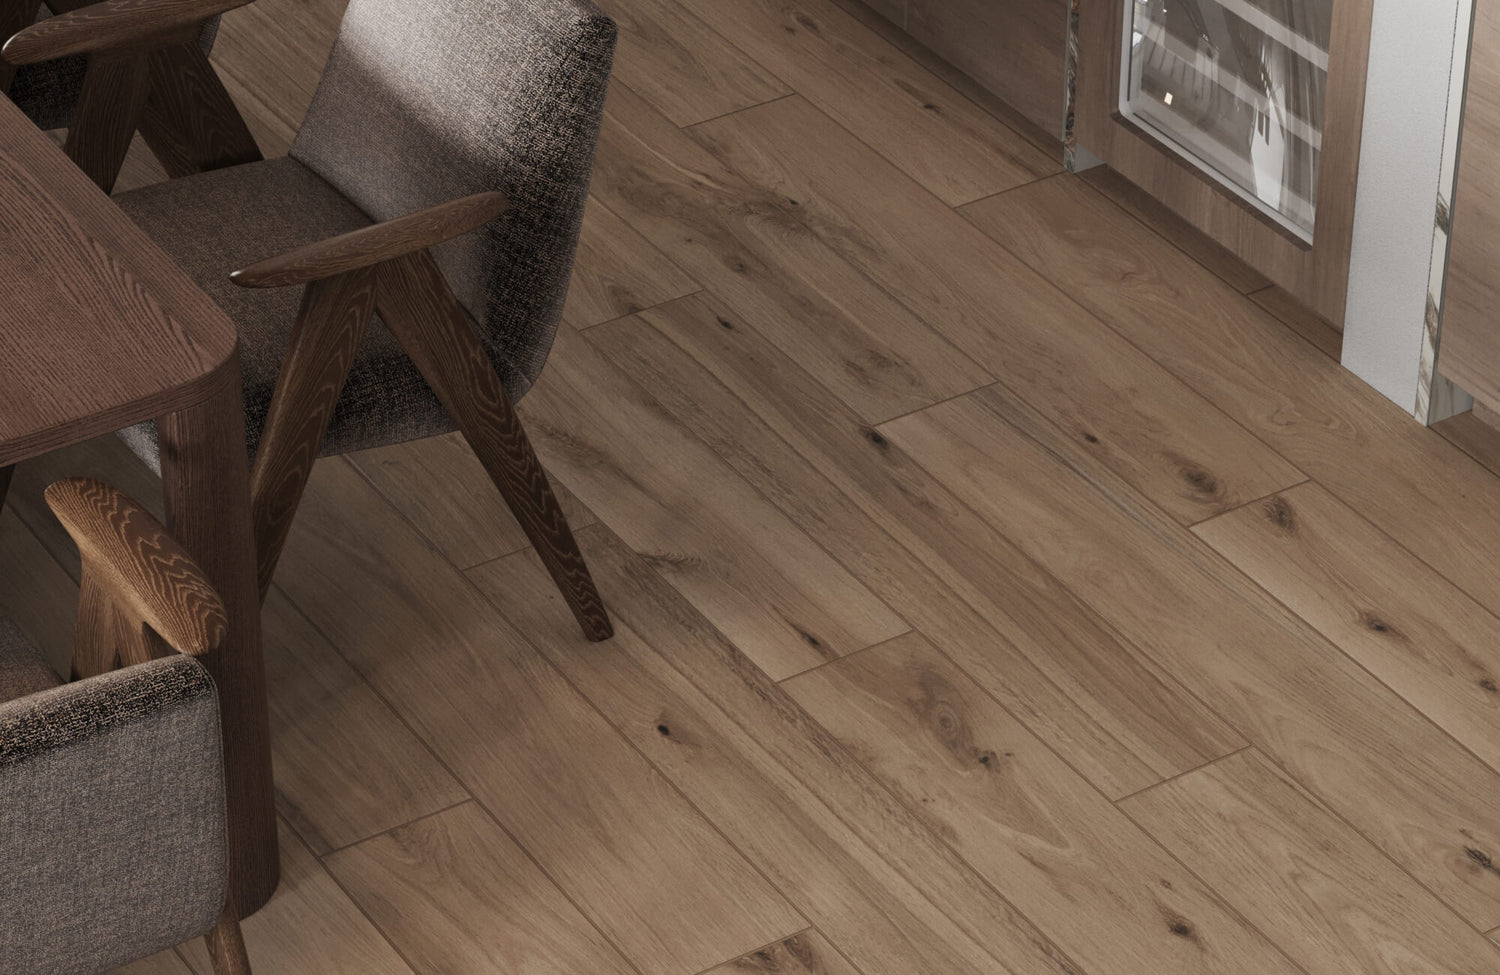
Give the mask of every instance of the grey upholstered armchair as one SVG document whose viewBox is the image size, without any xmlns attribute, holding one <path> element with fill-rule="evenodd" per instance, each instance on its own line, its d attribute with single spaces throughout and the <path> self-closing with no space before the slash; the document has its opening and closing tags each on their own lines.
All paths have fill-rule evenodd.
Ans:
<svg viewBox="0 0 1500 975">
<path fill-rule="evenodd" d="M 113 186 L 137 129 L 171 177 L 257 160 L 262 154 L 208 60 L 221 13 L 250 0 L 46 0 L 0 0 L 0 58 L 0 94 L 7 94 L 42 129 L 69 128 L 65 151 L 107 193 Z"/>
<path fill-rule="evenodd" d="M 248 975 L 249 967 L 228 890 L 223 772 L 216 691 L 206 671 L 189 655 L 209 652 L 224 634 L 225 612 L 201 572 L 151 516 L 105 484 L 72 479 L 49 487 L 48 500 L 78 542 L 84 565 L 75 670 L 85 677 L 64 685 L 11 621 L 0 619 L 0 970 L 9 975 L 64 975 L 101 972 L 204 934 L 217 975 Z M 129 666 L 109 670 L 117 656 Z M 154 657 L 169 646 L 181 653 Z"/>
<path fill-rule="evenodd" d="M 288 156 L 170 181 L 117 196 L 117 202 L 234 317 L 239 327 L 261 586 L 265 591 L 315 457 L 460 430 L 511 507 L 589 638 L 607 639 L 612 627 L 577 545 L 511 404 L 536 380 L 552 343 L 569 281 L 613 52 L 616 26 L 587 0 L 350 0 L 325 74 Z M 156 431 L 150 424 L 123 434 L 139 456 L 156 463 Z"/>
</svg>

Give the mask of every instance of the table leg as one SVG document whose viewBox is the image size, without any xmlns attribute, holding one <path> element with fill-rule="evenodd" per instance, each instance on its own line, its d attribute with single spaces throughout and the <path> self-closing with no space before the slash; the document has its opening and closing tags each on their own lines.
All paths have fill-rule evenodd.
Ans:
<svg viewBox="0 0 1500 975">
<path fill-rule="evenodd" d="M 221 595 L 230 622 L 224 645 L 203 659 L 219 690 L 227 791 L 231 885 L 234 901 L 244 916 L 254 912 L 268 900 L 278 883 L 279 870 L 265 680 L 260 637 L 260 606 L 250 507 L 248 465 L 237 353 L 219 371 L 213 394 L 200 403 L 160 420 L 160 451 L 167 527 L 202 567 Z"/>
</svg>

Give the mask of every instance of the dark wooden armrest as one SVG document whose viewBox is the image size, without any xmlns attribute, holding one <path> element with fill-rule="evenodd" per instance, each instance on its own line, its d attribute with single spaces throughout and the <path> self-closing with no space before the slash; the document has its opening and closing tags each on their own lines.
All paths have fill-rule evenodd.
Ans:
<svg viewBox="0 0 1500 975">
<path fill-rule="evenodd" d="M 14 67 L 79 54 L 158 46 L 191 41 L 202 23 L 212 17 L 246 4 L 252 0 L 106 0 L 38 22 L 11 36 L 0 50 L 0 57 Z"/>
<path fill-rule="evenodd" d="M 45 493 L 47 503 L 78 545 L 85 569 L 116 605 L 147 624 L 173 648 L 185 654 L 200 655 L 216 648 L 227 630 L 227 616 L 221 599 L 197 563 L 150 513 L 114 487 L 90 479 L 70 478 L 50 484 Z"/>
<path fill-rule="evenodd" d="M 508 206 L 507 196 L 500 192 L 485 192 L 442 203 L 420 211 L 300 247 L 233 272 L 230 277 L 233 282 L 243 287 L 271 287 L 304 284 L 388 261 L 429 247 L 477 229 L 500 215 Z"/>
</svg>

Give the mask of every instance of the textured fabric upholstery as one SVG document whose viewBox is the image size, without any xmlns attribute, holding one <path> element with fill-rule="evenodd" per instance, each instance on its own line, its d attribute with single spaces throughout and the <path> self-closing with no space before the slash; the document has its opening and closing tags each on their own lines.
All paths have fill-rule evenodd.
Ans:
<svg viewBox="0 0 1500 975">
<path fill-rule="evenodd" d="M 81 89 L 87 65 L 87 58 L 81 55 L 19 67 L 13 80 L 9 95 L 18 107 L 43 130 L 68 127 Z M 205 54 L 211 50 L 218 28 L 218 17 L 206 23 L 199 38 Z M 38 21 L 51 15 L 45 5 L 39 11 Z"/>
<path fill-rule="evenodd" d="M 116 196 L 117 203 L 180 264 L 238 324 L 247 433 L 252 454 L 258 442 L 300 301 L 301 288 L 248 289 L 230 283 L 228 271 L 297 246 L 368 225 L 370 218 L 298 161 L 284 157 L 180 178 Z M 428 386 L 390 333 L 375 319 L 361 347 L 323 445 L 326 454 L 434 435 L 452 429 L 452 424 Z M 157 464 L 155 424 L 145 424 L 121 433 L 133 450 L 150 464 Z"/>
<path fill-rule="evenodd" d="M 481 191 L 505 190 L 512 208 L 492 225 L 435 249 L 436 257 L 478 331 L 511 400 L 518 400 L 538 377 L 558 326 L 576 248 L 614 47 L 615 25 L 586 0 L 350 0 L 329 62 L 288 160 L 275 160 L 189 177 L 117 196 L 116 201 L 221 304 L 240 327 L 248 435 L 252 454 L 258 442 L 302 289 L 240 289 L 227 281 L 229 271 L 301 243 Z M 436 397 L 377 318 L 361 347 L 320 452 L 332 454 L 421 438 L 454 429 Z M 121 433 L 136 454 L 159 469 L 154 425 L 146 424 Z"/>
<path fill-rule="evenodd" d="M 8 701 L 56 686 L 61 683 L 40 652 L 29 641 L 12 620 L 0 618 L 0 702 Z"/>
<path fill-rule="evenodd" d="M 209 675 L 191 658 L 176 656 L 32 694 L 0 705 L 0 971 L 10 975 L 65 975 L 103 971 L 202 935 L 216 923 L 227 889 L 223 779 L 217 699 Z"/>
</svg>

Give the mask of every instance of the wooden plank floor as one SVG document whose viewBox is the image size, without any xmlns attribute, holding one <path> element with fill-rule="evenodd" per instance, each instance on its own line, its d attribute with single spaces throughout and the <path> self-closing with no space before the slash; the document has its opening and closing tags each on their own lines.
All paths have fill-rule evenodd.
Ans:
<svg viewBox="0 0 1500 975">
<path fill-rule="evenodd" d="M 843 0 L 601 0 L 624 30 L 572 290 L 547 372 L 520 406 L 618 624 L 614 641 L 587 644 L 463 442 L 451 436 L 320 463 L 265 613 L 285 881 L 245 930 L 256 972 L 676 975 L 1267 975 L 1476 974 L 1500 970 L 1500 439 L 1467 417 L 1426 431 L 1337 366 L 1338 335 L 1106 171 L 1065 175 L 1045 136 L 985 110 Z M 23 466 L 0 524 L 0 604 L 60 661 L 67 653 L 77 557 L 39 500 L 42 486 L 65 473 L 104 476 L 150 502 L 155 479 L 109 438 Z M 341 0 L 261 0 L 226 16 L 215 59 L 264 148 L 285 152 L 338 26 Z M 209 975 L 199 945 L 131 965 L 133 975 Z M 161 178 L 137 146 L 122 187 Z"/>
</svg>

